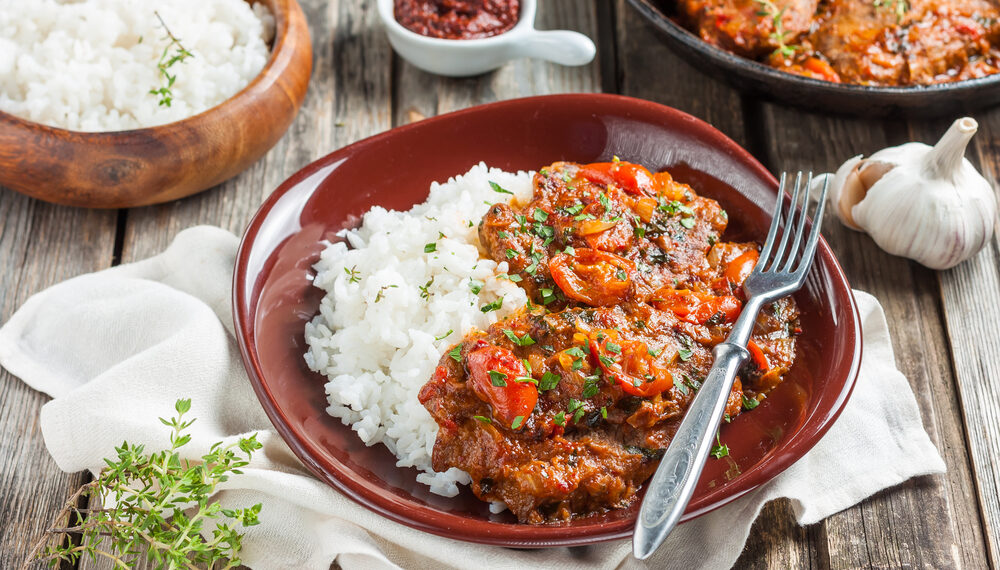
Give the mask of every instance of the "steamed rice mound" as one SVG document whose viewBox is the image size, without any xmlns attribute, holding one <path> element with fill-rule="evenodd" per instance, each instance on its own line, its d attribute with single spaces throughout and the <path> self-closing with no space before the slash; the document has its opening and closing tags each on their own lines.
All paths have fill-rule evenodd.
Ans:
<svg viewBox="0 0 1000 570">
<path fill-rule="evenodd" d="M 306 326 L 305 337 L 309 348 L 304 358 L 311 369 L 327 376 L 328 413 L 352 428 L 367 445 L 383 444 L 398 457 L 397 466 L 419 468 L 418 480 L 430 486 L 432 492 L 451 497 L 458 493 L 457 483 L 469 483 L 469 475 L 455 468 L 436 474 L 430 464 L 438 427 L 416 396 L 431 375 L 443 353 L 474 329 L 482 330 L 525 305 L 527 298 L 522 289 L 506 278 L 507 265 L 483 257 L 478 238 L 478 222 L 492 204 L 514 198 L 527 202 L 532 194 L 531 175 L 523 172 L 513 174 L 479 164 L 463 175 L 431 185 L 429 199 L 406 212 L 389 211 L 377 206 L 365 214 L 360 228 L 342 233 L 346 241 L 327 245 L 315 267 L 314 285 L 326 291 L 317 316 Z M 493 191 L 491 181 L 512 192 L 514 196 Z M 482 312 L 500 299 L 503 303 L 498 310 Z"/>
</svg>

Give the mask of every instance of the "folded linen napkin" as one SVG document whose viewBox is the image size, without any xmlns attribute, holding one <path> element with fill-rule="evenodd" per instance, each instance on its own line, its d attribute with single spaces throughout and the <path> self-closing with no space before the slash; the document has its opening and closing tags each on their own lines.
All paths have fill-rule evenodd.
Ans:
<svg viewBox="0 0 1000 570">
<path fill-rule="evenodd" d="M 198 227 L 182 231 L 165 252 L 148 260 L 74 278 L 31 297 L 0 330 L 0 364 L 29 385 L 54 397 L 41 411 L 41 425 L 48 450 L 63 471 L 97 470 L 123 439 L 159 450 L 167 436 L 157 417 L 170 417 L 177 398 L 192 398 L 192 442 L 181 450 L 186 457 L 199 458 L 217 440 L 229 442 L 256 431 L 264 446 L 242 476 L 234 476 L 216 496 L 228 509 L 262 502 L 261 525 L 248 528 L 241 557 L 252 568 L 326 568 L 335 560 L 344 568 L 379 568 L 644 567 L 631 557 L 631 542 L 622 540 L 588 547 L 519 550 L 477 545 L 426 534 L 379 517 L 316 479 L 301 465 L 273 429 L 249 385 L 234 337 L 230 301 L 231 279 L 238 239 L 220 228 Z M 883 311 L 873 296 L 856 291 L 863 324 L 864 354 L 858 385 L 839 420 L 813 450 L 778 477 L 734 503 L 678 527 L 647 565 L 656 568 L 719 568 L 733 565 L 762 506 L 774 498 L 789 497 L 799 524 L 811 524 L 914 476 L 944 472 L 944 463 L 922 427 L 916 402 L 905 377 L 896 369 Z"/>
</svg>

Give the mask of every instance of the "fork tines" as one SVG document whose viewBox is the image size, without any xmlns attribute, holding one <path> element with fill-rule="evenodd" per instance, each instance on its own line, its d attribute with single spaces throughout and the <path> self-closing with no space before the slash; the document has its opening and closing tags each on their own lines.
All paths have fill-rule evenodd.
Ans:
<svg viewBox="0 0 1000 570">
<path fill-rule="evenodd" d="M 771 226 L 755 270 L 765 273 L 785 273 L 803 277 L 811 263 L 818 241 L 827 194 L 828 178 L 824 177 L 823 183 L 819 198 L 812 217 L 812 227 L 804 248 L 799 256 L 804 230 L 808 220 L 807 214 L 810 204 L 809 200 L 813 179 L 811 171 L 807 174 L 803 185 L 803 172 L 799 171 L 795 176 L 795 180 L 787 212 L 783 214 L 782 207 L 789 177 L 784 171 L 781 175 L 780 183 Z M 780 243 L 774 248 L 780 226 Z M 794 233 L 794 239 L 788 240 Z M 797 259 L 802 261 L 795 265 Z"/>
</svg>

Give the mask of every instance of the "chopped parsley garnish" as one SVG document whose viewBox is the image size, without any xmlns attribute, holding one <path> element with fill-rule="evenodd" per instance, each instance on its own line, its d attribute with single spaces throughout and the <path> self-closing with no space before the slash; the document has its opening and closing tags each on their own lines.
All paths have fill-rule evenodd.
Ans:
<svg viewBox="0 0 1000 570">
<path fill-rule="evenodd" d="M 608 415 L 606 406 L 602 406 L 601 411 L 600 409 L 601 415 L 601 416 L 603 419 L 607 419 Z"/>
<path fill-rule="evenodd" d="M 559 376 L 547 370 L 542 377 L 538 384 L 538 390 L 541 392 L 547 391 L 553 389 L 558 385 L 560 378 Z"/>
<path fill-rule="evenodd" d="M 583 204 L 578 203 L 571 206 L 564 208 L 564 211 L 569 215 L 576 215 L 580 213 L 584 208 Z"/>
<path fill-rule="evenodd" d="M 514 258 L 518 255 L 516 251 L 510 248 L 507 248 L 505 254 L 506 252 L 506 256 L 509 260 Z"/>
<path fill-rule="evenodd" d="M 452 334 L 455 331 L 450 329 L 447 332 L 440 336 L 435 337 L 435 341 L 439 341 L 442 340 Z"/>
<path fill-rule="evenodd" d="M 448 353 L 449 357 L 455 361 L 461 364 L 461 355 L 462 345 L 463 344 L 459 343 L 452 348 Z"/>
<path fill-rule="evenodd" d="M 574 217 L 575 222 L 576 221 L 591 220 L 597 219 L 594 215 L 590 214 L 580 214 Z"/>
<path fill-rule="evenodd" d="M 509 275 L 508 278 L 511 281 L 517 283 L 515 282 L 520 282 L 524 279 L 519 275 L 515 274 L 513 275 Z"/>
<path fill-rule="evenodd" d="M 506 377 L 507 379 L 508 375 L 502 372 L 494 370 L 489 370 L 488 372 L 492 385 L 498 387 L 503 387 L 507 386 Z"/>
<path fill-rule="evenodd" d="M 564 254 L 571 255 L 575 255 L 575 249 L 571 246 L 567 246 L 563 251 Z"/>
<path fill-rule="evenodd" d="M 484 313 L 495 311 L 501 308 L 503 301 L 503 297 L 500 297 L 495 301 L 482 307 L 481 310 Z"/>
<path fill-rule="evenodd" d="M 536 343 L 529 333 L 525 333 L 523 337 L 518 337 L 516 333 L 508 329 L 501 330 L 504 335 L 517 345 L 523 347 L 532 345 Z"/>
<path fill-rule="evenodd" d="M 605 192 L 601 192 L 599 195 L 599 201 L 606 213 L 611 211 L 611 204 L 609 199 Z"/>
<path fill-rule="evenodd" d="M 520 428 L 523 423 L 524 419 L 524 416 L 516 416 L 512 422 L 511 427 L 512 429 L 516 429 Z"/>
<path fill-rule="evenodd" d="M 424 246 L 424 252 L 427 253 L 431 253 L 436 251 L 437 244 L 435 243 L 429 243 Z"/>
<path fill-rule="evenodd" d="M 349 279 L 349 283 L 356 283 L 360 282 L 360 273 L 355 265 L 350 269 L 344 267 L 344 272 L 348 275 Z"/>
<path fill-rule="evenodd" d="M 717 445 L 713 446 L 713 447 L 710 453 L 713 458 L 720 459 L 729 455 L 729 449 L 726 444 L 722 444 L 718 432 L 717 433 Z"/>
<path fill-rule="evenodd" d="M 661 349 L 648 348 L 647 351 L 649 355 L 653 357 L 657 357 L 660 353 L 663 350 Z"/>
<path fill-rule="evenodd" d="M 684 227 L 689 229 L 694 227 L 695 223 L 695 219 L 692 217 L 687 217 L 682 219 L 681 218 L 680 224 Z"/>
<path fill-rule="evenodd" d="M 688 389 L 682 381 L 678 381 L 678 378 L 674 374 L 673 382 L 675 387 L 682 395 L 686 396 L 690 393 Z"/>
<path fill-rule="evenodd" d="M 692 350 L 688 348 L 683 348 L 678 351 L 678 355 L 681 361 L 687 361 L 691 358 L 692 354 Z"/>
<path fill-rule="evenodd" d="M 617 354 L 621 354 L 621 348 L 618 344 L 608 341 L 605 346 L 608 351 Z"/>
<path fill-rule="evenodd" d="M 514 193 L 502 187 L 498 184 L 492 181 L 489 181 L 489 184 L 493 190 L 498 193 L 508 194 L 512 195 Z"/>
<path fill-rule="evenodd" d="M 594 375 L 596 376 L 588 376 L 585 380 L 582 392 L 582 398 L 590 398 L 594 396 L 599 392 L 599 388 L 598 383 L 601 377 Z"/>
<path fill-rule="evenodd" d="M 507 232 L 501 231 L 496 235 L 502 239 L 507 239 L 509 238 L 509 234 Z"/>
<path fill-rule="evenodd" d="M 479 294 L 485 284 L 483 281 L 475 280 L 470 278 L 469 287 L 473 294 Z"/>
<path fill-rule="evenodd" d="M 616 361 L 614 359 L 605 355 L 601 355 L 600 354 L 599 359 L 604 365 L 609 367 L 613 365 Z"/>
<path fill-rule="evenodd" d="M 542 304 L 546 305 L 555 300 L 556 297 L 552 289 L 546 288 L 540 289 Z"/>
<path fill-rule="evenodd" d="M 474 415 L 473 418 L 483 423 L 488 424 L 492 423 L 491 419 L 487 417 L 479 415 Z"/>
<path fill-rule="evenodd" d="M 616 277 L 620 280 L 625 282 L 628 278 L 627 273 L 623 270 L 618 270 L 616 273 Z"/>
<path fill-rule="evenodd" d="M 578 346 L 575 346 L 566 350 L 566 353 L 570 355 L 575 357 L 580 358 L 584 357 L 585 355 L 584 351 Z"/>
<path fill-rule="evenodd" d="M 534 211 L 534 218 L 536 221 L 545 222 L 548 218 L 548 213 L 541 209 L 536 207 Z"/>
<path fill-rule="evenodd" d="M 757 399 L 748 398 L 744 395 L 742 395 L 742 405 L 745 410 L 751 410 L 757 407 L 760 403 Z"/>
<path fill-rule="evenodd" d="M 528 227 L 527 219 L 524 215 L 520 214 L 516 214 L 515 218 L 522 229 L 523 230 Z"/>
<path fill-rule="evenodd" d="M 561 411 L 554 415 L 553 422 L 557 425 L 561 426 L 565 425 L 565 412 Z"/>
</svg>

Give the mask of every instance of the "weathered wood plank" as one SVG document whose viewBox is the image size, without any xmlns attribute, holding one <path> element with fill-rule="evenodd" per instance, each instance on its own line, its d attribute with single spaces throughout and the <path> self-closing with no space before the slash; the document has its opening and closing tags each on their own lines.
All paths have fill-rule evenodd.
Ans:
<svg viewBox="0 0 1000 570">
<path fill-rule="evenodd" d="M 978 256 L 947 271 L 937 273 L 943 307 L 954 365 L 966 432 L 966 445 L 972 458 L 976 496 L 980 503 L 990 562 L 995 567 L 1000 566 L 1000 467 L 995 459 L 1000 456 L 1000 409 L 995 405 L 1000 399 L 1000 339 L 996 336 L 1000 327 L 1000 245 L 996 236 Z M 966 156 L 996 185 L 1000 172 L 1000 109 L 973 114 L 981 123 L 980 130 Z M 910 122 L 908 132 L 911 138 L 933 144 L 949 126 L 950 120 L 941 119 L 933 122 Z"/>
<path fill-rule="evenodd" d="M 116 211 L 90 211 L 49 205 L 0 187 L 0 322 L 5 322 L 28 297 L 44 288 L 70 277 L 108 267 L 112 262 L 116 224 Z M 62 473 L 44 447 L 38 419 L 39 410 L 50 398 L 29 388 L 6 371 L 1 371 L 0 376 L 0 493 L 4 505 L 0 512 L 0 568 L 16 568 L 24 561 L 31 547 L 74 490 L 90 478 L 86 473 Z"/>
<path fill-rule="evenodd" d="M 510 62 L 494 72 L 470 78 L 448 78 L 435 76 L 418 69 L 395 55 L 396 71 L 393 91 L 396 99 L 394 124 L 401 125 L 421 116 L 427 117 L 479 104 L 519 97 L 565 92 L 599 92 L 601 84 L 598 58 L 586 66 L 566 67 L 538 60 L 522 59 Z M 595 2 L 582 3 L 577 0 L 547 0 L 538 4 L 536 26 L 540 29 L 567 29 L 584 33 L 596 41 L 598 27 Z"/>
<path fill-rule="evenodd" d="M 824 223 L 824 235 L 839 258 L 853 286 L 876 295 L 886 311 L 896 353 L 896 363 L 910 381 L 920 407 L 925 427 L 949 466 L 947 475 L 920 478 L 880 494 L 824 521 L 828 559 L 821 562 L 835 568 L 853 568 L 861 566 L 889 567 L 976 568 L 986 566 L 983 532 L 976 503 L 968 498 L 974 492 L 962 421 L 962 411 L 954 392 L 954 378 L 933 271 L 881 251 L 868 236 L 844 228 L 830 212 Z M 764 160 L 772 169 L 830 171 L 848 157 L 899 143 L 899 127 L 865 120 L 836 118 L 808 114 L 773 105 L 764 105 Z"/>
<path fill-rule="evenodd" d="M 615 4 L 617 67 L 617 83 L 621 94 L 642 98 L 674 107 L 707 121 L 741 145 L 746 146 L 746 128 L 739 94 L 725 84 L 705 76 L 661 43 L 654 28 L 623 0 L 617 0 Z"/>
<path fill-rule="evenodd" d="M 310 162 L 342 146 L 391 127 L 391 52 L 377 15 L 374 3 L 361 0 L 344 0 L 333 2 L 302 0 L 301 4 L 310 26 L 314 53 L 313 74 L 304 103 L 293 125 L 277 145 L 247 171 L 215 188 L 183 200 L 159 206 L 129 210 L 124 240 L 123 261 L 127 262 L 145 258 L 163 250 L 179 230 L 198 224 L 218 225 L 240 235 L 263 200 L 285 179 Z"/>
</svg>

